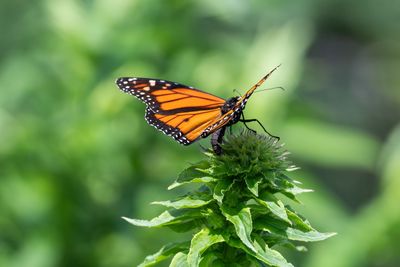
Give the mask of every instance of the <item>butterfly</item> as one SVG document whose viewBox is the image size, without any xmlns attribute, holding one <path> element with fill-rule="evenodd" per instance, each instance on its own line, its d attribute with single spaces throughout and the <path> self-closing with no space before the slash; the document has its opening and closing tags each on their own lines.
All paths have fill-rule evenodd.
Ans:
<svg viewBox="0 0 400 267">
<path fill-rule="evenodd" d="M 206 137 L 212 134 L 211 142 L 213 149 L 216 154 L 221 154 L 222 151 L 220 146 L 226 127 L 230 126 L 242 120 L 247 128 L 246 122 L 256 121 L 268 133 L 258 120 L 254 119 L 250 120 L 245 120 L 242 113 L 249 98 L 259 86 L 265 82 L 268 78 L 279 66 L 277 66 L 262 78 L 259 82 L 254 85 L 242 96 L 232 97 L 226 100 L 222 98 L 182 84 L 175 82 L 157 79 L 132 77 L 121 77 L 116 80 L 117 86 L 124 92 L 133 95 L 146 104 L 145 118 L 148 123 L 180 143 L 184 145 L 189 145 L 198 140 Z"/>
</svg>

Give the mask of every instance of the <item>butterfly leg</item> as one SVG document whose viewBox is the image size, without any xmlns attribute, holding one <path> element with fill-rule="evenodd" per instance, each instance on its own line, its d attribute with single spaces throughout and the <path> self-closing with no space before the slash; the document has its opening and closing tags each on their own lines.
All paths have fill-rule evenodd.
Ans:
<svg viewBox="0 0 400 267">
<path fill-rule="evenodd" d="M 226 127 L 222 127 L 213 133 L 211 137 L 211 143 L 213 150 L 217 156 L 222 154 L 222 151 L 221 144 L 223 140 L 223 135 L 224 137 Z"/>
<path fill-rule="evenodd" d="M 246 120 L 243 113 L 241 114 L 242 118 L 243 119 L 239 119 L 240 122 L 244 122 L 243 123 L 248 130 L 255 134 L 256 134 L 256 131 L 252 129 L 247 126 L 246 122 L 248 122 L 248 120 Z"/>
<path fill-rule="evenodd" d="M 243 123 L 247 129 L 248 130 L 255 134 L 256 134 L 256 131 L 252 129 L 247 126 L 246 122 L 250 122 L 246 120 L 238 120 L 242 122 L 243 122 Z"/>
<path fill-rule="evenodd" d="M 257 120 L 259 119 L 244 119 L 244 117 L 243 115 L 243 119 L 239 120 L 239 121 L 244 123 L 245 127 L 253 132 L 255 132 L 255 131 L 249 128 L 246 124 L 246 122 L 257 122 L 262 128 L 269 136 L 278 140 L 279 142 L 280 138 L 280 137 L 273 135 L 266 130 L 264 126 L 260 123 L 261 122 Z"/>
</svg>

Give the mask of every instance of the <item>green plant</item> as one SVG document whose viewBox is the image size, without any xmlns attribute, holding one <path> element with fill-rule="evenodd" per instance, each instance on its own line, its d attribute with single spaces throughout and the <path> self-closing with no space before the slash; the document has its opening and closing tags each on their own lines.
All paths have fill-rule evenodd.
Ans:
<svg viewBox="0 0 400 267">
<path fill-rule="evenodd" d="M 199 188 L 173 201 L 158 201 L 153 203 L 170 208 L 152 220 L 124 219 L 137 226 L 154 227 L 168 227 L 177 232 L 194 231 L 192 241 L 168 244 L 156 253 L 147 257 L 139 266 L 150 266 L 173 256 L 170 266 L 266 266 L 293 266 L 276 250 L 279 246 L 288 247 L 303 251 L 304 247 L 298 246 L 293 242 L 300 241 L 321 241 L 335 234 L 333 233 L 320 233 L 313 228 L 308 221 L 298 214 L 288 205 L 284 205 L 278 196 L 283 195 L 298 203 L 297 194 L 312 191 L 298 187 L 299 182 L 288 177 L 286 173 L 296 169 L 286 157 L 287 153 L 275 139 L 247 132 L 229 136 L 222 146 L 223 154 L 218 156 L 210 152 L 206 152 L 207 159 L 199 162 L 184 170 L 169 188 L 171 189 L 188 184 L 201 184 Z"/>
</svg>

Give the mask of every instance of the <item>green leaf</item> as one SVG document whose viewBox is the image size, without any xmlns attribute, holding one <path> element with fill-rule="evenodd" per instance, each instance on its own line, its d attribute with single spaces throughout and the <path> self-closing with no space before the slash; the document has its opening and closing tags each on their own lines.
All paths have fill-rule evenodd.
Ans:
<svg viewBox="0 0 400 267">
<path fill-rule="evenodd" d="M 187 254 L 180 252 L 178 252 L 173 258 L 169 266 L 170 267 L 189 267 L 187 260 Z"/>
<path fill-rule="evenodd" d="M 220 203 L 222 203 L 224 196 L 225 192 L 226 192 L 231 188 L 234 183 L 234 181 L 226 179 L 220 179 L 214 188 L 213 193 L 213 198 L 219 202 Z"/>
<path fill-rule="evenodd" d="M 315 230 L 313 231 L 304 232 L 300 230 L 291 228 L 287 228 L 286 230 L 286 234 L 288 238 L 288 239 L 293 240 L 299 241 L 310 242 L 321 241 L 333 236 L 337 234 L 335 233 L 321 233 Z"/>
<path fill-rule="evenodd" d="M 283 230 L 289 227 L 287 223 L 280 220 L 267 214 L 267 215 L 257 217 L 254 221 L 254 229 L 258 230 L 271 229 L 276 229 L 276 231 L 281 230 Z"/>
<path fill-rule="evenodd" d="M 214 207 L 214 210 L 211 206 L 210 208 L 204 209 L 202 211 L 203 218 L 204 218 L 209 228 L 214 229 L 223 228 L 226 222 L 226 218 L 220 213 L 219 208 Z"/>
<path fill-rule="evenodd" d="M 265 265 L 261 265 L 259 261 L 254 257 L 251 255 L 246 253 L 245 255 L 247 260 L 249 261 L 249 264 L 245 266 L 254 267 L 258 267 L 263 266 Z"/>
<path fill-rule="evenodd" d="M 286 212 L 288 215 L 289 220 L 293 223 L 294 227 L 295 228 L 304 231 L 313 231 L 314 229 L 309 222 L 298 215 L 298 214 L 291 210 L 289 206 L 286 206 Z"/>
<path fill-rule="evenodd" d="M 335 233 L 321 233 L 313 229 L 310 224 L 302 219 L 296 214 L 289 210 L 290 216 L 293 220 L 293 225 L 302 229 L 297 229 L 289 226 L 279 221 L 280 220 L 273 219 L 268 216 L 261 216 L 256 219 L 254 223 L 254 229 L 268 232 L 273 237 L 283 240 L 290 240 L 308 242 L 320 241 L 328 238 L 335 235 Z"/>
<path fill-rule="evenodd" d="M 269 222 L 262 223 L 258 220 L 255 228 L 261 230 L 265 231 L 278 238 L 282 240 L 290 240 L 297 241 L 310 242 L 321 241 L 333 236 L 337 233 L 321 233 L 315 230 L 307 231 L 303 231 L 289 227 L 281 227 L 274 225 Z"/>
<path fill-rule="evenodd" d="M 302 203 L 296 196 L 297 195 L 291 194 L 293 193 L 283 191 L 282 193 L 281 191 L 281 193 L 290 199 L 299 204 L 303 204 Z"/>
<path fill-rule="evenodd" d="M 254 198 L 259 204 L 269 209 L 275 216 L 291 225 L 292 224 L 290 220 L 288 218 L 285 207 L 282 201 L 276 199 L 273 195 L 268 193 L 264 193 L 262 197 L 264 198 L 262 199 L 258 198 Z M 262 200 L 265 199 L 267 200 Z"/>
<path fill-rule="evenodd" d="M 246 207 L 236 213 L 232 211 L 229 211 L 225 208 L 221 207 L 223 215 L 234 225 L 236 232 L 236 233 L 242 242 L 249 248 L 254 251 L 255 251 L 255 249 L 252 243 L 250 235 L 251 235 L 252 229 L 252 220 L 251 216 L 250 209 Z"/>
<path fill-rule="evenodd" d="M 254 251 L 250 249 L 241 242 L 237 241 L 239 240 L 230 239 L 228 242 L 229 245 L 239 248 L 243 250 L 248 254 L 271 266 L 282 267 L 293 267 L 293 265 L 287 262 L 285 258 L 277 251 L 270 248 L 261 240 L 255 240 L 253 244 L 255 251 Z"/>
<path fill-rule="evenodd" d="M 214 244 L 225 241 L 224 240 L 224 238 L 220 235 L 214 234 L 210 234 L 209 230 L 205 228 L 201 230 L 201 231 L 194 235 L 191 242 L 190 248 L 187 259 L 189 264 L 189 266 L 198 266 L 201 259 L 201 255 L 211 246 Z"/>
<path fill-rule="evenodd" d="M 218 180 L 212 177 L 206 176 L 202 176 L 204 177 L 201 177 L 189 179 L 185 181 L 180 181 L 176 180 L 174 183 L 169 186 L 168 185 L 168 190 L 170 190 L 179 187 L 183 185 L 194 183 L 208 183 L 215 182 Z"/>
<path fill-rule="evenodd" d="M 257 251 L 256 258 L 268 264 L 273 266 L 284 267 L 293 267 L 293 265 L 287 262 L 285 258 L 277 251 L 270 248 L 268 246 L 261 238 L 256 238 L 254 241 L 254 247 L 255 247 Z"/>
<path fill-rule="evenodd" d="M 172 243 L 162 247 L 159 251 L 154 254 L 147 256 L 145 259 L 138 267 L 144 267 L 151 266 L 160 262 L 170 257 L 174 254 L 181 251 L 187 250 L 189 246 L 189 242 L 187 240 L 186 242 L 174 243 Z"/>
<path fill-rule="evenodd" d="M 297 198 L 296 196 L 302 193 L 313 192 L 313 190 L 300 188 L 300 187 L 295 184 L 299 184 L 299 182 L 292 179 L 283 174 L 277 174 L 277 177 L 275 181 L 276 185 L 274 186 L 274 190 L 283 194 L 294 201 L 298 203 L 301 203 Z"/>
<path fill-rule="evenodd" d="M 210 252 L 208 252 L 204 253 L 202 259 L 201 259 L 199 267 L 205 267 L 214 266 L 213 262 L 217 259 L 218 259 L 217 255 L 212 251 Z"/>
<path fill-rule="evenodd" d="M 202 160 L 198 162 L 193 164 L 191 167 L 193 167 L 202 172 L 208 172 L 209 168 L 210 168 L 210 164 L 208 160 Z"/>
<path fill-rule="evenodd" d="M 301 169 L 301 168 L 294 165 L 292 165 L 288 167 L 287 166 L 286 171 L 289 172 L 295 171 L 300 169 Z"/>
<path fill-rule="evenodd" d="M 288 240 L 284 241 L 285 240 L 281 240 L 279 243 L 279 246 L 285 247 L 291 249 L 292 249 L 299 252 L 306 252 L 308 251 L 306 247 L 304 246 L 297 246 L 292 242 Z"/>
<path fill-rule="evenodd" d="M 311 189 L 304 189 L 299 187 L 295 185 L 293 185 L 293 186 L 284 190 L 284 192 L 289 193 L 295 195 L 297 195 L 303 193 L 313 192 L 313 190 Z"/>
<path fill-rule="evenodd" d="M 261 177 L 257 178 L 251 177 L 247 177 L 246 175 L 245 180 L 245 182 L 247 186 L 248 190 L 256 196 L 258 196 L 258 186 L 261 182 L 263 178 Z"/>
<path fill-rule="evenodd" d="M 178 200 L 172 201 L 155 201 L 150 204 L 153 204 L 162 205 L 166 207 L 171 207 L 176 209 L 191 208 L 196 208 L 204 206 L 208 204 L 213 200 L 209 200 L 205 201 L 206 200 L 199 199 L 199 197 L 193 196 L 186 196 Z"/>
<path fill-rule="evenodd" d="M 201 161 L 198 163 L 193 165 L 181 172 L 175 182 L 168 187 L 168 190 L 178 187 L 185 184 L 194 183 L 205 183 L 214 182 L 217 180 L 216 179 L 207 175 L 204 175 L 207 173 L 205 169 L 209 168 L 209 164 L 208 161 Z"/>
<path fill-rule="evenodd" d="M 290 184 L 300 184 L 302 183 L 298 181 L 293 179 L 285 174 L 286 173 L 279 172 L 281 173 L 275 173 L 276 176 L 275 176 L 277 179 L 284 180 L 288 181 Z"/>
<path fill-rule="evenodd" d="M 159 227 L 175 223 L 180 223 L 185 222 L 189 219 L 192 219 L 197 217 L 201 215 L 200 214 L 199 211 L 187 210 L 170 210 L 164 212 L 157 217 L 156 217 L 151 220 L 129 219 L 131 218 L 122 217 L 123 219 L 132 224 L 137 226 L 148 227 Z"/>
<path fill-rule="evenodd" d="M 196 218 L 196 219 L 184 221 L 185 222 L 180 222 L 176 224 L 170 224 L 165 226 L 176 232 L 179 233 L 187 232 L 195 228 L 201 227 L 201 222 L 203 221 L 199 218 Z"/>
</svg>

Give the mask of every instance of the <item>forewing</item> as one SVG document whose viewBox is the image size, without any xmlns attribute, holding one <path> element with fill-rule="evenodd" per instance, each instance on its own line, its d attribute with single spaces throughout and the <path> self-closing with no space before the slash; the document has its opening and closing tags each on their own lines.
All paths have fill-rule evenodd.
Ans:
<svg viewBox="0 0 400 267">
<path fill-rule="evenodd" d="M 207 109 L 213 109 L 222 106 L 225 102 L 225 100 L 216 96 L 182 84 L 163 80 L 145 78 L 124 77 L 117 79 L 116 83 L 121 90 L 136 97 L 147 105 L 147 107 L 155 113 L 164 114 L 173 114 L 181 111 L 186 112 Z"/>
</svg>

